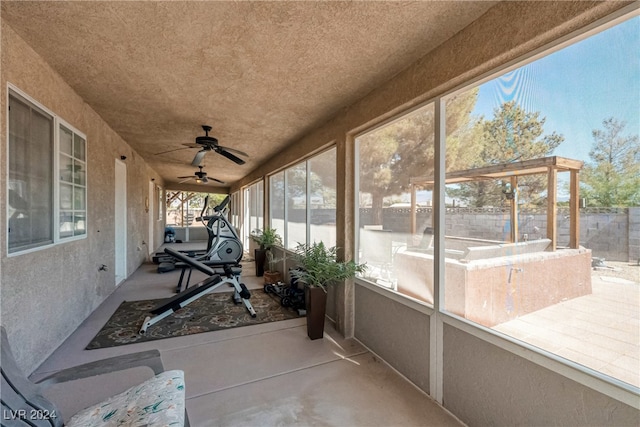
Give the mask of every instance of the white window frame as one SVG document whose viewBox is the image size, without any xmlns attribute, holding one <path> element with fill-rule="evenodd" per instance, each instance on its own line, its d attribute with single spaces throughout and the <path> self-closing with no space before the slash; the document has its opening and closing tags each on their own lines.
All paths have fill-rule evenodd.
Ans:
<svg viewBox="0 0 640 427">
<path fill-rule="evenodd" d="M 591 368 L 586 367 L 560 356 L 453 314 L 444 310 L 444 244 L 445 199 L 444 195 L 445 183 L 445 139 L 444 124 L 445 114 L 444 101 L 451 96 L 477 86 L 585 39 L 640 14 L 636 5 L 629 5 L 608 16 L 541 47 L 526 55 L 515 59 L 474 79 L 468 81 L 393 117 L 354 135 L 354 141 L 359 136 L 367 134 L 409 114 L 414 110 L 430 103 L 435 103 L 436 113 L 434 122 L 435 130 L 434 211 L 435 244 L 434 257 L 434 308 L 418 302 L 409 297 L 364 279 L 356 277 L 357 284 L 430 316 L 430 385 L 431 395 L 437 402 L 442 403 L 443 395 L 443 328 L 445 324 L 461 330 L 476 338 L 489 343 L 596 391 L 633 407 L 638 407 L 638 388 Z M 355 178 L 354 206 L 359 206 L 358 192 L 359 186 L 358 178 L 359 152 L 356 145 L 355 154 L 356 169 Z M 357 253 L 359 227 L 358 226 L 359 215 L 355 216 L 354 238 Z"/>
<path fill-rule="evenodd" d="M 324 149 L 313 153 L 313 155 L 308 156 L 284 168 L 275 171 L 267 176 L 266 184 L 269 188 L 269 210 L 268 215 L 269 225 L 272 226 L 271 221 L 273 216 L 272 211 L 274 205 L 273 200 L 273 192 L 271 186 L 273 177 L 281 173 L 283 174 L 284 200 L 284 230 L 282 230 L 283 244 L 284 249 L 290 252 L 294 249 L 287 249 L 288 243 L 288 229 L 287 225 L 289 218 L 288 205 L 286 201 L 289 196 L 287 191 L 288 185 L 287 171 L 304 164 L 305 172 L 305 209 L 306 213 L 305 228 L 305 244 L 311 241 L 310 231 L 311 223 L 311 183 L 310 179 L 311 173 L 310 161 L 332 150 L 337 153 L 337 146 L 333 144 Z M 337 168 L 335 170 L 336 178 L 338 173 Z"/>
<path fill-rule="evenodd" d="M 264 181 L 260 179 L 242 188 L 241 192 L 243 203 L 242 237 L 244 246 L 248 247 L 250 243 L 250 236 L 257 230 L 262 230 L 265 224 L 264 213 Z M 252 218 L 252 209 L 256 208 L 256 216 Z M 260 203 L 260 191 L 262 191 L 262 203 Z M 251 220 L 255 217 L 255 221 Z"/>
<path fill-rule="evenodd" d="M 284 190 L 283 223 L 284 225 L 282 230 L 279 230 L 279 234 L 282 236 L 283 247 L 286 247 L 287 237 L 288 239 L 286 224 L 288 220 L 288 212 L 286 200 L 286 183 L 287 185 L 286 172 L 285 174 L 286 169 L 282 169 L 268 175 L 266 182 L 269 189 L 268 191 L 269 203 L 269 210 L 267 215 L 268 219 L 268 223 L 270 227 L 273 227 L 273 210 L 275 205 L 274 200 L 274 193 L 272 186 L 272 181 L 275 176 L 281 173 L 282 174 L 283 186 Z"/>
<path fill-rule="evenodd" d="M 158 222 L 163 221 L 164 217 L 165 208 L 164 195 L 164 191 L 162 187 L 158 185 L 155 186 L 156 196 L 156 200 L 158 204 L 157 221 Z"/>
<path fill-rule="evenodd" d="M 56 246 L 60 244 L 87 238 L 89 226 L 89 204 L 88 199 L 89 177 L 87 169 L 84 189 L 85 211 L 85 234 L 64 237 L 60 237 L 60 168 L 60 127 L 63 126 L 74 134 L 82 138 L 85 142 L 85 157 L 84 164 L 88 166 L 89 150 L 87 138 L 85 134 L 43 105 L 12 83 L 7 82 L 5 118 L 7 118 L 6 141 L 6 181 L 8 186 L 9 178 L 9 160 L 10 140 L 8 119 L 9 115 L 9 96 L 14 96 L 38 109 L 52 117 L 53 125 L 53 169 L 51 186 L 52 196 L 52 241 L 41 245 L 24 249 L 17 249 L 10 251 L 8 237 L 6 241 L 6 251 L 8 258 L 38 251 Z M 5 229 L 8 230 L 9 208 L 7 190 Z"/>
<path fill-rule="evenodd" d="M 86 136 L 63 119 L 54 117 L 54 126 L 56 134 L 54 138 L 54 150 L 57 155 L 54 155 L 54 219 L 55 223 L 54 230 L 54 234 L 58 239 L 59 242 L 63 242 L 85 238 L 88 232 L 87 223 L 88 209 L 87 211 L 88 183 L 87 165 L 88 161 L 87 150 L 87 141 Z M 85 232 L 82 234 L 60 237 L 60 218 L 62 209 L 60 205 L 60 188 L 63 183 L 60 178 L 60 154 L 66 154 L 61 152 L 60 141 L 60 136 L 61 126 L 72 133 L 72 148 L 75 143 L 74 137 L 78 136 L 84 140 L 85 150 L 85 159 L 80 161 L 84 164 L 85 170 L 84 199 L 84 209 L 72 209 L 74 213 L 84 211 L 85 217 Z M 73 182 L 74 189 L 82 186 Z M 77 160 L 74 156 L 70 156 L 73 161 Z M 71 203 L 76 203 L 73 199 Z M 54 237 L 54 244 L 56 242 Z"/>
<path fill-rule="evenodd" d="M 231 220 L 232 225 L 237 229 L 240 229 L 241 219 L 241 205 L 240 201 L 241 197 L 241 191 L 237 191 L 232 193 L 230 202 L 231 202 L 230 212 Z"/>
</svg>

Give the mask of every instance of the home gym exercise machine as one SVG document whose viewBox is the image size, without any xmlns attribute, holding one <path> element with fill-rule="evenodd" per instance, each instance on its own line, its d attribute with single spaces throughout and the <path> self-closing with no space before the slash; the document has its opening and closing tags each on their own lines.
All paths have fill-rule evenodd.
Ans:
<svg viewBox="0 0 640 427">
<path fill-rule="evenodd" d="M 243 255 L 243 247 L 240 239 L 235 229 L 228 221 L 226 217 L 227 210 L 226 208 L 230 200 L 230 196 L 227 196 L 218 206 L 214 207 L 214 214 L 209 216 L 204 215 L 208 205 L 209 196 L 207 196 L 201 214 L 195 219 L 202 222 L 207 231 L 208 237 L 207 247 L 205 251 L 189 251 L 183 252 L 209 266 L 215 266 L 221 264 L 239 264 Z M 156 257 L 160 263 L 158 270 L 159 273 L 171 271 L 176 268 L 175 262 L 171 259 Z"/>
<path fill-rule="evenodd" d="M 208 204 L 208 195 L 205 199 L 205 207 L 201 212 L 201 216 L 196 219 L 200 221 L 204 224 L 207 230 L 209 238 L 206 252 L 199 256 L 195 256 L 194 258 L 209 267 L 216 269 L 217 267 L 233 265 L 233 270 L 239 282 L 242 269 L 240 264 L 243 254 L 243 247 L 235 229 L 228 221 L 226 217 L 227 207 L 230 199 L 229 195 L 217 206 L 214 209 L 214 214 L 210 216 L 203 215 Z M 181 268 L 181 273 L 176 288 L 177 294 L 183 290 L 183 282 L 185 273 L 188 269 L 188 274 L 184 288 L 185 291 L 189 286 L 192 271 L 192 267 L 188 263 L 182 262 L 174 263 L 174 268 Z M 217 274 L 222 274 L 219 270 L 215 270 Z M 190 258 L 193 255 L 189 253 Z"/>
<path fill-rule="evenodd" d="M 243 247 L 240 239 L 235 229 L 229 222 L 226 217 L 227 211 L 226 207 L 231 199 L 228 194 L 219 206 L 214 207 L 214 214 L 210 216 L 203 216 L 204 210 L 201 213 L 201 217 L 197 218 L 205 225 L 208 233 L 208 243 L 206 253 L 197 259 L 203 261 L 230 263 L 231 262 L 238 264 L 242 258 L 243 254 Z M 205 199 L 205 208 L 207 205 L 209 195 Z"/>
<path fill-rule="evenodd" d="M 227 284 L 234 287 L 234 293 L 232 299 L 235 304 L 243 303 L 253 318 L 257 315 L 249 300 L 251 294 L 244 284 L 239 282 L 239 274 L 232 264 L 222 264 L 223 275 L 217 274 L 215 270 L 203 263 L 180 252 L 166 248 L 165 253 L 186 264 L 191 268 L 195 268 L 210 276 L 190 289 L 186 289 L 170 299 L 164 301 L 161 305 L 150 311 L 153 316 L 147 316 L 144 321 L 139 333 L 143 336 L 149 327 L 203 296 L 211 292 L 220 286 Z"/>
</svg>

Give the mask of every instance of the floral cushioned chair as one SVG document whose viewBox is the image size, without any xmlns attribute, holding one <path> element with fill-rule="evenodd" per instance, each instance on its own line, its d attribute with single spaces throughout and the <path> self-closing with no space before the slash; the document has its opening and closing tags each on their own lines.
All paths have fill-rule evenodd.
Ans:
<svg viewBox="0 0 640 427">
<path fill-rule="evenodd" d="M 1 362 L 2 379 L 0 394 L 2 405 L 0 420 L 2 426 L 111 426 L 189 426 L 185 405 L 185 396 L 184 375 L 182 371 L 176 370 L 164 372 L 159 351 L 153 350 L 114 357 L 59 371 L 35 383 L 30 381 L 17 366 L 9 345 L 5 328 L 1 327 Z M 84 409 L 65 421 L 54 403 L 44 398 L 42 393 L 47 386 L 141 366 L 146 366 L 152 369 L 155 375 L 146 381 L 108 399 Z"/>
</svg>

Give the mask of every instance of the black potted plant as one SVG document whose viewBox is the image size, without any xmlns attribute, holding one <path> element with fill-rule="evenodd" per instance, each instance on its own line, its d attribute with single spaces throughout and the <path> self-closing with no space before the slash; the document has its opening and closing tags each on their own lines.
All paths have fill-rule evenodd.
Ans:
<svg viewBox="0 0 640 427">
<path fill-rule="evenodd" d="M 264 229 L 255 231 L 251 237 L 259 247 L 254 252 L 254 256 L 256 268 L 256 276 L 263 276 L 265 273 L 264 267 L 266 261 L 268 264 L 268 272 L 274 268 L 276 262 L 273 252 L 273 248 L 277 246 L 282 246 L 282 239 L 275 229 L 266 226 Z"/>
<path fill-rule="evenodd" d="M 354 277 L 358 273 L 364 272 L 366 267 L 364 264 L 358 264 L 353 261 L 338 261 L 337 254 L 337 247 L 326 247 L 324 243 L 321 241 L 310 244 L 302 244 L 298 245 L 292 257 L 297 264 L 297 268 L 291 270 L 291 275 L 305 286 L 305 297 L 308 335 L 311 340 L 322 338 L 324 330 L 324 322 L 326 310 L 327 287 Z"/>
</svg>

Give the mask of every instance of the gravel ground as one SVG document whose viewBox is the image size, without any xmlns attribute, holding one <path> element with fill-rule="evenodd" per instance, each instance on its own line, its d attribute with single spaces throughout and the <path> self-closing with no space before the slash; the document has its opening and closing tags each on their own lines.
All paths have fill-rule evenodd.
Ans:
<svg viewBox="0 0 640 427">
<path fill-rule="evenodd" d="M 605 261 L 605 268 L 601 267 L 594 268 L 592 271 L 592 275 L 621 278 L 640 284 L 640 266 L 636 263 L 609 261 Z"/>
</svg>

